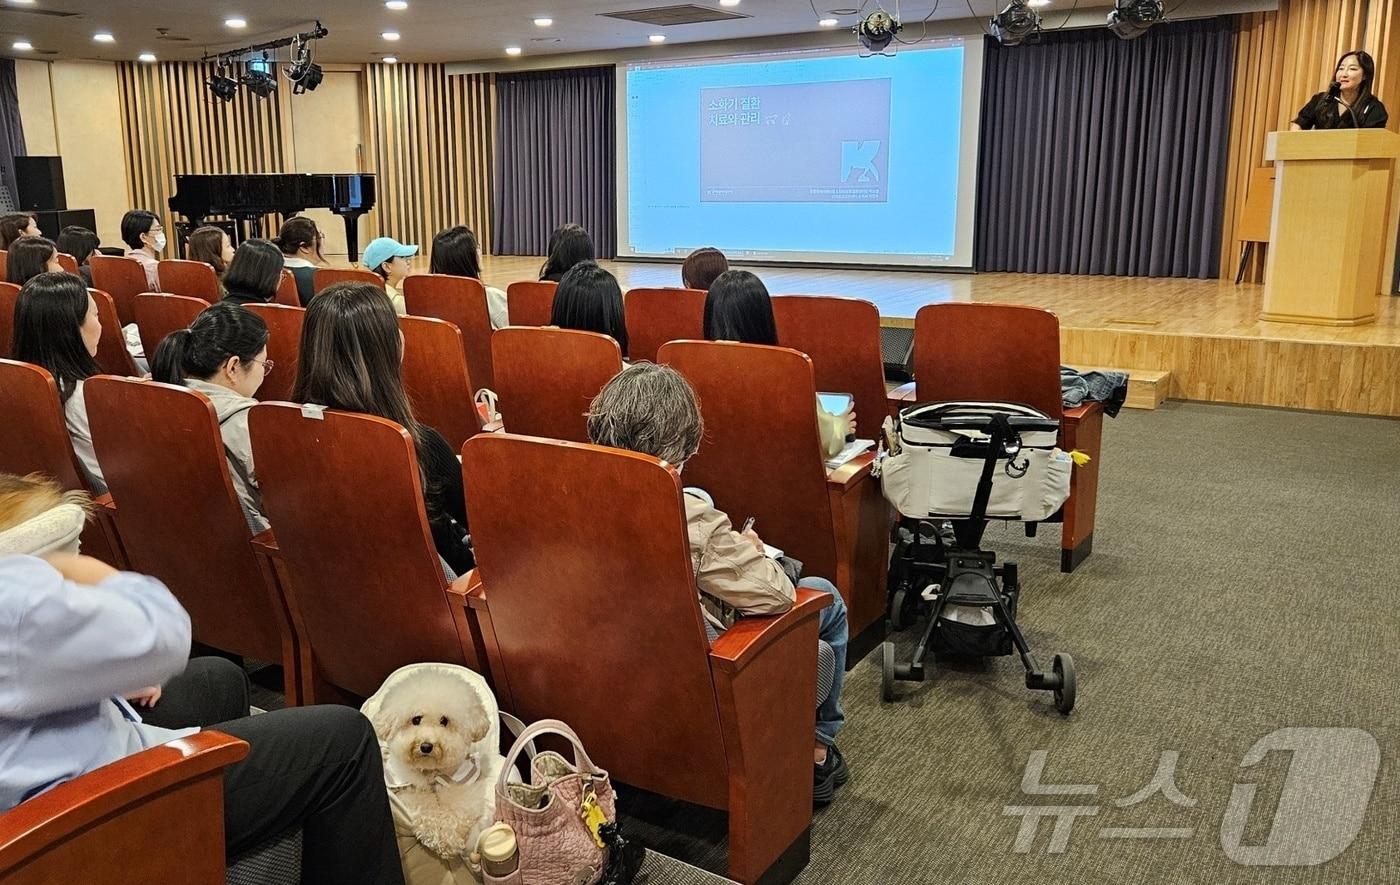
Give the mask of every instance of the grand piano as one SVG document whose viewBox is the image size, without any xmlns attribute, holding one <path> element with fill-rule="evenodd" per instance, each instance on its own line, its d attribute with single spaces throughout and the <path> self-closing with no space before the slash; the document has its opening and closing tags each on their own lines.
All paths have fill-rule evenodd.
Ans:
<svg viewBox="0 0 1400 885">
<path fill-rule="evenodd" d="M 268 214 L 294 215 L 308 208 L 327 208 L 344 218 L 350 261 L 358 261 L 358 218 L 374 208 L 376 191 L 374 174 L 251 174 L 205 175 L 180 174 L 175 176 L 175 193 L 169 200 L 169 207 L 197 226 L 209 215 L 223 215 L 235 219 L 239 225 L 240 240 L 245 232 L 244 224 Z"/>
</svg>

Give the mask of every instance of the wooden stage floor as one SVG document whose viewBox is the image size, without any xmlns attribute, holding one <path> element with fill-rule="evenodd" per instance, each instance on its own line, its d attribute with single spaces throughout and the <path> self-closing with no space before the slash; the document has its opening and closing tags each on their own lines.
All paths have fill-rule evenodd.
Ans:
<svg viewBox="0 0 1400 885">
<path fill-rule="evenodd" d="M 1172 372 L 1169 397 L 1176 398 L 1400 417 L 1400 297 L 1378 298 L 1378 322 L 1360 327 L 1330 327 L 1260 322 L 1263 288 L 1255 283 L 1235 287 L 1229 281 L 1017 274 L 955 274 L 914 271 L 872 271 L 813 268 L 754 268 L 773 294 L 827 294 L 863 298 L 876 304 L 887 325 L 908 325 L 923 304 L 953 301 L 975 301 L 1033 305 L 1056 312 L 1062 325 L 1062 360 L 1078 365 Z M 678 265 L 604 260 L 625 289 L 638 286 L 680 286 Z M 486 283 L 504 288 L 512 281 L 536 278 L 542 258 L 485 257 L 483 273 Z"/>
</svg>

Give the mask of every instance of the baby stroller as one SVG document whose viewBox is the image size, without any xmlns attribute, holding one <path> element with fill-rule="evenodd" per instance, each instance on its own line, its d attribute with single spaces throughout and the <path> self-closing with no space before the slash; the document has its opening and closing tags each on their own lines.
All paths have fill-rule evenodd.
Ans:
<svg viewBox="0 0 1400 885">
<path fill-rule="evenodd" d="M 896 681 L 924 681 L 928 653 L 991 656 L 1018 653 L 1025 668 L 1027 688 L 1053 692 L 1055 708 L 1068 715 L 1076 702 L 1076 675 L 1070 655 L 1055 654 L 1047 673 L 1031 652 L 1015 620 L 1020 587 L 1015 563 L 997 564 L 995 552 L 980 549 L 988 519 L 1011 519 L 1034 523 L 1055 514 L 1067 498 L 1072 460 L 1055 446 L 1059 422 L 1032 408 L 1014 403 L 956 402 L 923 404 L 902 410 L 897 423 L 886 421 L 886 453 L 880 466 L 884 494 L 900 513 L 889 574 L 888 616 L 893 630 L 903 630 L 924 615 L 928 618 L 910 661 L 896 663 L 894 642 L 886 639 L 882 648 L 882 694 L 885 701 L 895 700 Z"/>
</svg>

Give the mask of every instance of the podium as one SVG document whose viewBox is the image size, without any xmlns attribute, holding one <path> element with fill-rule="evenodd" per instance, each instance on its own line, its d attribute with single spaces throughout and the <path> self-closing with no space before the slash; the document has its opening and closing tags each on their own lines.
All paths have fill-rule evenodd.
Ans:
<svg viewBox="0 0 1400 885">
<path fill-rule="evenodd" d="M 1264 157 L 1275 162 L 1276 182 L 1261 320 L 1335 326 L 1359 325 L 1375 321 L 1378 297 L 1388 285 L 1389 268 L 1384 267 L 1394 240 L 1387 213 L 1392 191 L 1393 166 L 1400 155 L 1400 135 L 1385 129 L 1346 129 L 1338 130 L 1269 133 Z"/>
</svg>

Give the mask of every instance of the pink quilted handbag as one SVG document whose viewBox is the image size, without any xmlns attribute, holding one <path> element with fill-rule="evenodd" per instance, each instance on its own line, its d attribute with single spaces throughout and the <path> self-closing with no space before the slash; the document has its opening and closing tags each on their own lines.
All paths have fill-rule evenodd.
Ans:
<svg viewBox="0 0 1400 885">
<path fill-rule="evenodd" d="M 607 772 L 593 765 L 576 734 L 562 721 L 545 719 L 531 724 L 517 737 L 504 763 L 496 787 L 495 821 L 509 824 L 514 829 L 519 855 L 519 869 L 505 878 L 485 874 L 486 885 L 592 885 L 601 879 L 609 858 L 598 834 L 600 824 L 615 822 L 615 798 Z M 537 736 L 550 733 L 565 737 L 573 745 L 573 764 L 554 751 L 541 752 L 532 759 L 530 784 L 507 783 L 519 755 Z"/>
</svg>

